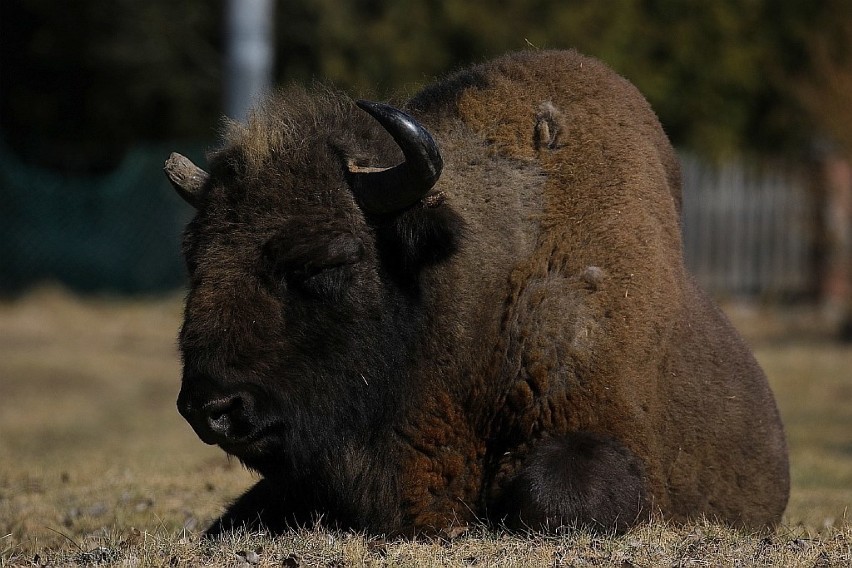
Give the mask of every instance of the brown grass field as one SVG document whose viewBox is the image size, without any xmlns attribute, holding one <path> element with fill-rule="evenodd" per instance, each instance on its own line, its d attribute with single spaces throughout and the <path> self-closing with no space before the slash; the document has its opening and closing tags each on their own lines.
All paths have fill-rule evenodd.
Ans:
<svg viewBox="0 0 852 568">
<path fill-rule="evenodd" d="M 0 566 L 112 565 L 117 566 L 589 566 L 852 566 L 852 348 L 834 343 L 814 313 L 801 309 L 728 307 L 729 314 L 748 339 L 769 376 L 785 419 L 791 452 L 793 489 L 784 524 L 774 535 L 749 535 L 704 522 L 688 526 L 644 525 L 618 538 L 574 532 L 557 537 L 513 535 L 477 528 L 450 540 L 388 541 L 316 528 L 273 539 L 258 535 L 238 535 L 224 542 L 208 543 L 198 534 L 226 503 L 250 485 L 254 477 L 218 450 L 200 443 L 173 405 L 179 388 L 179 364 L 174 342 L 181 315 L 181 298 L 142 300 L 77 298 L 55 289 L 42 289 L 14 301 L 0 302 Z"/>
</svg>

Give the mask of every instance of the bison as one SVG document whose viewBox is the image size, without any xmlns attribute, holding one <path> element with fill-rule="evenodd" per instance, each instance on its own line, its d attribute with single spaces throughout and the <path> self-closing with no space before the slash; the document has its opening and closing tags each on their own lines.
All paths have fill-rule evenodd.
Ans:
<svg viewBox="0 0 852 568">
<path fill-rule="evenodd" d="M 328 87 L 290 88 L 265 99 L 245 124 L 227 123 L 221 147 L 209 155 L 209 174 L 177 153 L 168 158 L 165 171 L 178 193 L 198 210 L 185 232 L 183 247 L 190 283 L 179 342 L 184 367 L 177 407 L 204 443 L 216 444 L 262 477 L 207 530 L 210 535 L 240 527 L 277 532 L 316 521 L 375 534 L 432 534 L 482 521 L 512 528 L 551 531 L 567 525 L 616 532 L 654 517 L 682 521 L 700 516 L 747 528 L 770 528 L 781 519 L 789 494 L 788 458 L 782 424 L 766 378 L 741 338 L 684 268 L 680 228 L 681 179 L 677 157 L 651 108 L 634 86 L 598 61 L 569 50 L 515 53 L 450 75 L 397 106 L 351 99 Z"/>
</svg>

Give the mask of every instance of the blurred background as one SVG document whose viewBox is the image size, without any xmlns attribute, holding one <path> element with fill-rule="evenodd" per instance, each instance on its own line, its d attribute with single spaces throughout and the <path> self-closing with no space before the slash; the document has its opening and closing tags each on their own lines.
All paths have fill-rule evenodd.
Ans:
<svg viewBox="0 0 852 568">
<path fill-rule="evenodd" d="M 155 294 L 182 288 L 184 275 L 179 253 L 180 231 L 192 212 L 168 186 L 160 169 L 170 150 L 179 150 L 202 164 L 204 151 L 213 146 L 223 113 L 239 119 L 257 90 L 291 82 L 325 81 L 363 98 L 403 97 L 456 68 L 517 49 L 571 47 L 600 58 L 637 85 L 651 102 L 684 161 L 685 187 L 684 235 L 687 261 L 704 285 L 719 297 L 814 305 L 845 335 L 852 339 L 852 172 L 852 3 L 845 0 L 717 0 L 705 2 L 674 0 L 370 0 L 98 1 L 2 0 L 0 20 L 0 295 L 14 297 L 43 282 L 56 282 L 78 293 Z"/>
</svg>

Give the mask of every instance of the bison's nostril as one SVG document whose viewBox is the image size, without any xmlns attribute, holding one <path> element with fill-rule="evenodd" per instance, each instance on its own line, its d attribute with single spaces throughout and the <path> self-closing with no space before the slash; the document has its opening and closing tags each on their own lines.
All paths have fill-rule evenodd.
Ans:
<svg viewBox="0 0 852 568">
<path fill-rule="evenodd" d="M 222 400 L 215 401 L 206 405 L 203 410 L 205 416 L 206 424 L 210 432 L 215 436 L 222 438 L 232 437 L 234 434 L 235 418 L 243 406 L 241 398 L 237 396 Z"/>
<path fill-rule="evenodd" d="M 227 436 L 232 429 L 230 416 L 226 413 L 209 415 L 207 418 L 207 424 L 210 430 L 214 433 L 223 436 Z"/>
</svg>

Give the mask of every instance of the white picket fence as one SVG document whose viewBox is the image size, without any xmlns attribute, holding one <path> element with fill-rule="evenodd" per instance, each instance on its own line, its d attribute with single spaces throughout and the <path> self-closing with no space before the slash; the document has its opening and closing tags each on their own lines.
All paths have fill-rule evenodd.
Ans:
<svg viewBox="0 0 852 568">
<path fill-rule="evenodd" d="M 730 162 L 720 166 L 709 165 L 690 156 L 682 155 L 684 189 L 683 194 L 683 234 L 686 263 L 704 287 L 716 296 L 763 296 L 772 298 L 797 297 L 813 292 L 816 282 L 813 255 L 816 224 L 814 220 L 815 206 L 808 190 L 807 180 L 803 175 L 775 169 L 749 167 L 739 162 Z"/>
</svg>

